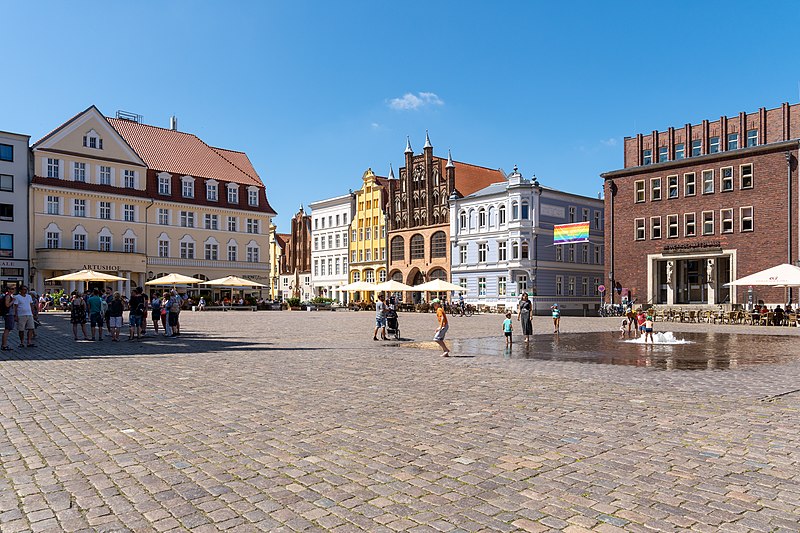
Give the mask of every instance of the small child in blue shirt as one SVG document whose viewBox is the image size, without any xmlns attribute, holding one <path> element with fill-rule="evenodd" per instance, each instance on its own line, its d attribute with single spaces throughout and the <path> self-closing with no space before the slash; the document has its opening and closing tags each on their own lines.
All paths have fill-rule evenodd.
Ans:
<svg viewBox="0 0 800 533">
<path fill-rule="evenodd" d="M 503 323 L 503 329 L 506 341 L 506 346 L 510 346 L 513 342 L 512 339 L 513 323 L 511 318 L 512 314 L 509 312 L 505 314 L 506 318 Z"/>
</svg>

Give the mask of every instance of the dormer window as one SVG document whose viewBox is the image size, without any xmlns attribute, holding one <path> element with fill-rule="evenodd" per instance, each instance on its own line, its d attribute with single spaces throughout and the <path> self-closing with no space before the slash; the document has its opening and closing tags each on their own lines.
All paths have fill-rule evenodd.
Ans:
<svg viewBox="0 0 800 533">
<path fill-rule="evenodd" d="M 83 136 L 83 146 L 94 149 L 103 149 L 103 141 L 94 130 L 91 130 Z"/>
<path fill-rule="evenodd" d="M 182 196 L 185 198 L 194 198 L 194 179 L 190 176 L 185 176 L 181 178 L 182 184 Z"/>
<path fill-rule="evenodd" d="M 207 180 L 206 183 L 206 197 L 208 201 L 218 201 L 218 182 L 214 180 Z"/>
<path fill-rule="evenodd" d="M 171 195 L 171 174 L 164 172 L 158 175 L 158 188 L 159 194 L 164 195 Z"/>
<path fill-rule="evenodd" d="M 251 206 L 259 206 L 258 191 L 258 187 L 249 187 L 248 190 L 248 204 Z"/>
<path fill-rule="evenodd" d="M 227 189 L 227 199 L 228 203 L 234 204 L 238 204 L 239 202 L 238 185 L 234 184 L 228 184 Z"/>
</svg>

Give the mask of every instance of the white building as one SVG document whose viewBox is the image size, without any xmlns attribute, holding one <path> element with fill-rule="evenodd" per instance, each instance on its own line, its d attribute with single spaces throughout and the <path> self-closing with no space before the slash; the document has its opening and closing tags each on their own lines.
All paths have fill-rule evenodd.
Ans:
<svg viewBox="0 0 800 533">
<path fill-rule="evenodd" d="M 33 275 L 29 270 L 29 182 L 30 169 L 29 144 L 30 136 L 0 131 L 0 222 L 0 284 L 4 290 L 8 287 L 14 289 L 23 284 L 27 284 Z M 46 287 L 34 287 L 41 292 Z"/>
<path fill-rule="evenodd" d="M 533 301 L 535 311 L 544 315 L 555 301 L 567 315 L 589 313 L 599 304 L 600 295 L 597 289 L 603 278 L 603 201 L 543 187 L 537 181 L 524 179 L 515 167 L 505 182 L 496 183 L 465 197 L 451 200 L 452 282 L 466 288 L 465 301 L 474 305 L 501 306 L 516 311 L 520 295 L 526 291 Z M 590 221 L 590 243 L 553 246 L 553 225 Z"/>
<path fill-rule="evenodd" d="M 311 260 L 312 284 L 314 295 L 320 297 L 330 298 L 342 304 L 347 303 L 347 293 L 337 289 L 348 282 L 348 233 L 353 214 L 352 198 L 350 194 L 319 201 L 310 204 L 312 229 L 311 234 Z"/>
</svg>

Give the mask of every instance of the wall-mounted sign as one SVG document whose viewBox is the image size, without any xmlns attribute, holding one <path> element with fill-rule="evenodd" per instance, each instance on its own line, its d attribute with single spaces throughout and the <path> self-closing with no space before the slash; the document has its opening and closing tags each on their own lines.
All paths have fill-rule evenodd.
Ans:
<svg viewBox="0 0 800 533">
<path fill-rule="evenodd" d="M 722 246 L 720 241 L 705 241 L 707 242 L 687 243 L 665 245 L 662 249 L 664 253 L 690 253 L 700 251 L 719 250 L 721 251 Z"/>
<path fill-rule="evenodd" d="M 99 271 L 108 271 L 119 272 L 119 265 L 98 265 L 84 264 L 83 269 Z"/>
</svg>

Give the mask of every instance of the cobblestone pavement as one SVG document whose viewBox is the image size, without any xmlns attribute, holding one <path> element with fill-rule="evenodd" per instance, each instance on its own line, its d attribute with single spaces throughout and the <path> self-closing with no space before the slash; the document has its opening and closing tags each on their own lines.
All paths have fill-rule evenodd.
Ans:
<svg viewBox="0 0 800 533">
<path fill-rule="evenodd" d="M 185 335 L 178 339 L 149 338 L 138 342 L 73 342 L 65 314 L 44 316 L 35 348 L 2 352 L 0 366 L 0 532 L 25 531 L 459 531 L 799 531 L 800 510 L 800 363 L 796 360 L 725 371 L 671 372 L 640 368 L 550 361 L 527 361 L 488 356 L 440 358 L 435 351 L 371 341 L 372 313 L 240 312 L 183 313 Z M 451 319 L 451 338 L 496 336 L 502 318 L 496 315 Z M 433 315 L 403 314 L 400 321 L 406 340 L 428 340 L 436 324 Z M 609 331 L 619 320 L 564 318 L 561 331 Z M 687 331 L 716 330 L 798 335 L 796 330 L 677 324 L 669 329 Z M 536 330 L 548 331 L 547 318 L 535 318 Z"/>
</svg>

